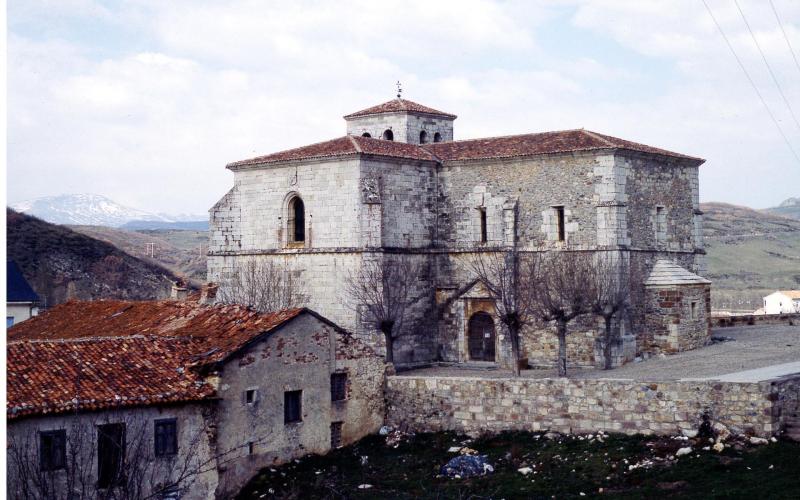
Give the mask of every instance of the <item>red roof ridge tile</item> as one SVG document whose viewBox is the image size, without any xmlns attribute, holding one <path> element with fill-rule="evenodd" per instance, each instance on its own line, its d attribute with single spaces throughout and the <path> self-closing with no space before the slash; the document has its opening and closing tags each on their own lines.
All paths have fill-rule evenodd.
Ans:
<svg viewBox="0 0 800 500">
<path fill-rule="evenodd" d="M 352 135 L 348 135 L 347 137 L 348 137 L 358 153 L 362 153 L 362 150 L 358 142 Z"/>
<path fill-rule="evenodd" d="M 386 102 L 363 109 L 350 114 L 344 115 L 344 119 L 388 113 L 411 112 L 452 118 L 457 119 L 456 115 L 440 111 L 407 99 L 396 97 Z"/>
</svg>

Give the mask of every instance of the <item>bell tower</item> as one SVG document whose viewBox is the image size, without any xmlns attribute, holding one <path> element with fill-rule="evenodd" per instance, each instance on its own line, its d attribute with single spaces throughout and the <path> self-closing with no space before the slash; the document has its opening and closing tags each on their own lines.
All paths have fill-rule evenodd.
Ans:
<svg viewBox="0 0 800 500">
<path fill-rule="evenodd" d="M 347 126 L 347 135 L 362 136 L 413 144 L 420 144 L 453 141 L 453 125 L 456 115 L 443 112 L 402 98 L 402 90 L 398 81 L 398 89 L 396 98 L 381 104 L 344 116 Z"/>
</svg>

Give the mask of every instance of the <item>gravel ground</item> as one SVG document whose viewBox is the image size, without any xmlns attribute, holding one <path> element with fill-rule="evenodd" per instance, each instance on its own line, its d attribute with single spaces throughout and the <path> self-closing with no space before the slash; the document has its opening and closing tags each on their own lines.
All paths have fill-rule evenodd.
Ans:
<svg viewBox="0 0 800 500">
<path fill-rule="evenodd" d="M 706 378 L 793 362 L 800 362 L 800 326 L 770 325 L 721 328 L 713 329 L 711 335 L 728 337 L 735 340 L 714 344 L 695 350 L 629 364 L 613 370 L 575 369 L 570 370 L 569 378 L 601 378 L 651 380 L 671 380 L 697 378 Z M 408 371 L 398 374 L 411 376 L 428 375 L 464 377 L 500 378 L 509 376 L 510 372 L 497 369 L 485 369 L 454 366 L 439 366 Z M 545 378 L 557 376 L 554 370 L 524 370 L 522 376 L 530 378 Z"/>
</svg>

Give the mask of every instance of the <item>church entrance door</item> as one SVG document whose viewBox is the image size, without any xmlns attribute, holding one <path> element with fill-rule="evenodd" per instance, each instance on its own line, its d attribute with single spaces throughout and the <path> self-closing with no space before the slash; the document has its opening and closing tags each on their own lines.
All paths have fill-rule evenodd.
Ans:
<svg viewBox="0 0 800 500">
<path fill-rule="evenodd" d="M 468 347 L 470 360 L 477 361 L 495 361 L 495 330 L 494 323 L 491 316 L 487 313 L 483 312 L 478 312 L 470 318 L 468 326 Z"/>
</svg>

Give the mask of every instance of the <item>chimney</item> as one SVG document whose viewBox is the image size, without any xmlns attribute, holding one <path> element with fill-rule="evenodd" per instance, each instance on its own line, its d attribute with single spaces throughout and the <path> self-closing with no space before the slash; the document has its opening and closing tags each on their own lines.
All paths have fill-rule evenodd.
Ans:
<svg viewBox="0 0 800 500">
<path fill-rule="evenodd" d="M 188 288 L 182 280 L 177 282 L 173 283 L 171 290 L 170 298 L 173 300 L 177 300 L 181 301 L 186 300 L 189 292 Z"/>
<path fill-rule="evenodd" d="M 206 304 L 210 305 L 216 303 L 216 295 L 219 287 L 217 283 L 209 282 L 202 286 L 200 298 L 199 302 L 202 304 Z"/>
</svg>

